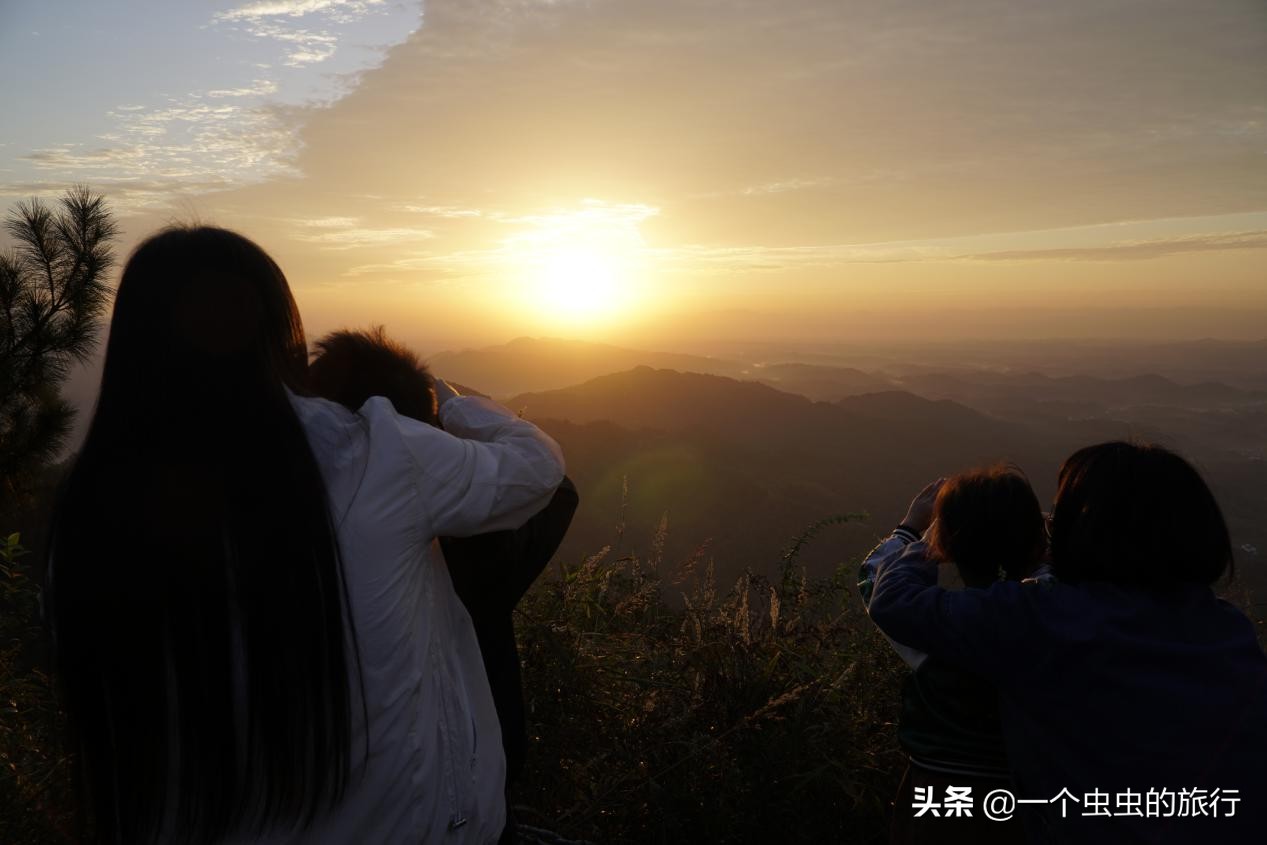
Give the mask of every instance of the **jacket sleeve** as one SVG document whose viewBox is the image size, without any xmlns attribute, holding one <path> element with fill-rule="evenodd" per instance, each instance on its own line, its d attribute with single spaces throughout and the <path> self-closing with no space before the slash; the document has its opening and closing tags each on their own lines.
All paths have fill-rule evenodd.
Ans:
<svg viewBox="0 0 1267 845">
<path fill-rule="evenodd" d="M 868 610 L 874 622 L 891 638 L 994 680 L 1013 673 L 1025 662 L 1033 640 L 1036 614 L 1030 600 L 1038 591 L 1014 582 L 999 582 L 986 589 L 947 590 L 937 586 L 936 564 L 927 555 L 927 546 L 922 542 L 909 545 L 902 554 L 878 561 L 874 587 Z"/>
<path fill-rule="evenodd" d="M 864 608 L 869 608 L 873 593 L 876 575 L 882 563 L 890 561 L 901 555 L 914 536 L 899 530 L 880 542 L 869 554 L 860 567 L 858 587 Z M 911 669 L 917 669 L 926 658 L 927 654 L 896 641 L 881 629 L 882 634 L 894 650 Z"/>
<path fill-rule="evenodd" d="M 518 529 L 481 534 L 465 538 L 441 537 L 440 541 L 454 586 L 473 617 L 511 613 L 555 554 L 569 527 L 579 499 L 575 486 L 566 476 L 547 505 Z"/>
<path fill-rule="evenodd" d="M 461 537 L 486 532 L 518 528 L 548 504 L 564 477 L 564 458 L 558 445 L 540 429 L 492 401 L 474 396 L 460 396 L 447 401 L 439 411 L 444 431 L 404 417 L 397 420 L 406 451 L 417 471 L 415 477 L 421 499 L 430 514 L 434 534 Z"/>
<path fill-rule="evenodd" d="M 509 575 L 509 588 L 516 602 L 525 594 L 553 557 L 564 539 L 579 503 L 579 497 L 576 487 L 570 479 L 565 477 L 546 507 L 534 516 L 515 533 L 514 544 L 517 551 L 515 565 Z"/>
</svg>

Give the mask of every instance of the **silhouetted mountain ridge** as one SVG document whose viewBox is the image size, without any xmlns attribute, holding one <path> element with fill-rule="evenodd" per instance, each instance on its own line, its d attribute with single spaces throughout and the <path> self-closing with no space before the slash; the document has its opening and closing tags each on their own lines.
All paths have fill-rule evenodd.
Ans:
<svg viewBox="0 0 1267 845">
<path fill-rule="evenodd" d="M 662 514 L 668 514 L 672 531 L 667 554 L 685 556 L 702 540 L 711 539 L 719 566 L 732 575 L 742 566 L 771 566 L 780 548 L 810 522 L 829 514 L 866 509 L 874 520 L 808 552 L 806 561 L 818 571 L 861 553 L 900 515 L 910 496 L 931 478 L 998 461 L 1017 462 L 1031 477 L 1042 501 L 1050 501 L 1059 462 L 1079 447 L 1104 440 L 1137 437 L 1167 440 L 1164 430 L 1094 413 L 1071 419 L 1063 412 L 1098 405 L 1071 401 L 1031 402 L 1038 409 L 1032 422 L 997 418 L 950 399 L 930 399 L 899 389 L 849 396 L 836 402 L 817 402 L 758 383 L 720 376 L 638 367 L 556 390 L 519 394 L 508 404 L 542 426 L 562 443 L 571 473 L 583 490 L 583 505 L 564 551 L 579 556 L 610 541 L 619 514 L 625 513 L 627 543 L 645 550 Z M 1255 521 L 1245 517 L 1263 502 L 1262 465 L 1206 449 L 1200 452 L 1223 496 L 1236 535 L 1258 544 Z M 1241 416 L 1187 412 L 1201 419 L 1231 424 Z M 1167 386 L 1153 377 L 1130 381 L 1148 389 Z M 622 511 L 625 483 L 630 493 Z"/>
<path fill-rule="evenodd" d="M 1267 401 L 1267 391 L 1241 389 L 1213 381 L 1183 383 L 1152 373 L 1122 378 L 1106 378 L 1085 375 L 1051 376 L 1039 372 L 1005 373 L 977 370 L 911 374 L 898 381 L 904 387 L 925 396 L 950 398 L 965 402 L 1021 397 L 1041 401 L 1064 401 L 1097 402 L 1111 408 L 1139 404 L 1185 407 L 1219 406 Z"/>
<path fill-rule="evenodd" d="M 532 419 L 546 418 L 582 423 L 608 419 L 625 427 L 670 431 L 703 430 L 733 441 L 765 437 L 771 450 L 801 449 L 831 438 L 882 438 L 900 435 L 934 440 L 952 433 L 973 439 L 1007 436 L 1010 426 L 955 402 L 930 400 L 897 390 L 849 397 L 836 403 L 818 402 L 756 382 L 702 374 L 639 367 L 627 372 L 608 375 L 566 389 L 518 395 L 507 403 Z"/>
<path fill-rule="evenodd" d="M 625 371 L 638 366 L 732 375 L 738 375 L 743 366 L 735 362 L 693 355 L 627 349 L 611 345 L 565 339 L 520 337 L 504 345 L 439 353 L 429 358 L 429 365 L 436 374 L 446 379 L 473 385 L 496 398 L 525 392 L 551 390 L 581 383 L 602 375 Z"/>
</svg>

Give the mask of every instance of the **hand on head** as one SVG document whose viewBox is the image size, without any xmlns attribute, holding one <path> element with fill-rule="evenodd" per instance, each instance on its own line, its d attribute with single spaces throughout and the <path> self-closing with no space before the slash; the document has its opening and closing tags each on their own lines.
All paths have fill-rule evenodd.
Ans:
<svg viewBox="0 0 1267 845">
<path fill-rule="evenodd" d="M 453 388 L 450 384 L 443 379 L 437 377 L 435 380 L 435 389 L 437 402 L 437 406 L 443 406 L 448 400 L 461 395 L 458 391 Z"/>
<path fill-rule="evenodd" d="M 903 525 L 921 534 L 927 531 L 932 522 L 935 501 L 939 492 L 946 481 L 946 477 L 941 477 L 924 487 L 912 501 L 902 521 Z"/>
</svg>

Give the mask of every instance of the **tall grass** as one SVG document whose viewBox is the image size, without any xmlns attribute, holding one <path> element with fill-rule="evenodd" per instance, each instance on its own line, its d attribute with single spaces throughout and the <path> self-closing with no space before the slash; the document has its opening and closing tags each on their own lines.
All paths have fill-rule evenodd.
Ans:
<svg viewBox="0 0 1267 845">
<path fill-rule="evenodd" d="M 706 546 L 672 566 L 663 560 L 667 521 L 646 555 L 615 556 L 609 547 L 575 565 L 560 565 L 555 576 L 538 584 L 521 605 L 517 626 L 524 665 L 530 741 L 528 767 L 511 801 L 521 821 L 597 842 L 863 842 L 884 840 L 887 808 L 905 762 L 893 739 L 903 668 L 867 619 L 856 596 L 855 566 L 842 567 L 832 579 L 808 580 L 795 557 L 813 534 L 844 517 L 815 524 L 782 555 L 780 576 L 773 581 L 746 571 L 735 583 L 719 587 Z"/>
<path fill-rule="evenodd" d="M 62 717 L 45 667 L 47 661 L 39 619 L 39 591 L 18 534 L 0 537 L 0 842 L 9 843 L 73 841 L 74 819 L 71 800 L 71 766 L 61 747 Z"/>
</svg>

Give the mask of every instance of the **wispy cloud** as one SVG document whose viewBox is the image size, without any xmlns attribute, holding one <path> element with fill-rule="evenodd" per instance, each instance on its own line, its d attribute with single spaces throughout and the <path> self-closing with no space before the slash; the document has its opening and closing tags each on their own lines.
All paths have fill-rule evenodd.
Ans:
<svg viewBox="0 0 1267 845">
<path fill-rule="evenodd" d="M 292 133 L 279 112 L 266 106 L 204 103 L 199 95 L 192 95 L 159 108 L 111 114 L 118 120 L 117 128 L 99 137 L 111 146 L 83 153 L 73 152 L 85 145 L 65 145 L 59 149 L 38 151 L 29 157 L 40 166 L 76 169 L 104 163 L 138 171 L 119 175 L 138 175 L 142 172 L 172 177 L 213 173 L 250 173 L 259 177 L 291 172 Z"/>
<path fill-rule="evenodd" d="M 123 210 L 132 210 L 164 204 L 164 194 L 222 189 L 244 181 L 257 180 L 295 173 L 293 131 L 281 111 L 262 105 L 238 104 L 230 101 L 256 95 L 267 86 L 256 83 L 252 91 L 218 91 L 176 99 L 156 108 L 119 108 L 107 113 L 115 126 L 98 137 L 96 143 L 62 144 L 39 149 L 21 157 L 37 172 L 109 186 Z M 0 186 L 0 191 L 8 193 L 18 186 Z"/>
<path fill-rule="evenodd" d="M 363 14 L 371 7 L 381 5 L 385 0 L 262 0 L 216 14 L 215 18 L 223 20 L 255 20 L 273 17 L 299 17 L 318 12 L 329 12 L 341 14 Z"/>
<path fill-rule="evenodd" d="M 838 180 L 831 177 L 807 178 L 794 177 L 745 187 L 739 193 L 749 196 L 767 194 L 777 194 L 829 186 Z"/>
<path fill-rule="evenodd" d="M 400 209 L 448 220 L 470 220 L 498 224 L 506 233 L 490 247 L 470 249 L 452 248 L 405 252 L 397 259 L 386 262 L 378 261 L 351 267 L 342 274 L 346 277 L 397 275 L 426 273 L 430 281 L 512 273 L 560 251 L 589 248 L 635 260 L 648 251 L 639 229 L 640 225 L 660 213 L 660 208 L 647 204 L 614 202 L 591 198 L 569 206 L 517 212 L 501 209 L 487 209 L 415 204 L 403 205 Z"/>
<path fill-rule="evenodd" d="M 484 216 L 484 212 L 479 209 L 451 206 L 443 206 L 408 204 L 398 206 L 399 210 L 411 213 L 421 214 L 448 219 L 478 218 Z"/>
<path fill-rule="evenodd" d="M 276 41 L 285 45 L 288 52 L 282 63 L 291 67 L 300 67 L 325 61 L 336 53 L 339 38 L 328 27 L 353 23 L 385 4 L 385 0 L 263 0 L 218 13 L 214 17 L 215 22 L 242 26 L 251 35 Z M 303 26 L 295 26 L 299 19 L 303 19 Z"/>
<path fill-rule="evenodd" d="M 1245 232 L 1186 236 L 1164 239 L 1118 243 L 1104 246 L 1002 251 L 963 256 L 965 260 L 988 261 L 1114 261 L 1147 260 L 1185 253 L 1256 249 L 1267 249 L 1267 231 Z"/>
<path fill-rule="evenodd" d="M 1121 261 L 1146 260 L 1187 253 L 1267 249 L 1267 230 L 1218 233 L 1062 247 L 969 252 L 964 249 L 968 241 L 979 242 L 984 236 L 936 241 L 901 241 L 858 244 L 823 244 L 785 247 L 689 245 L 649 250 L 657 265 L 665 269 L 710 273 L 777 271 L 798 268 L 824 268 L 852 264 L 927 263 L 974 261 L 996 262 L 1018 261 Z M 1053 236 L 1053 231 L 1031 233 L 1012 233 L 995 237 Z"/>
<path fill-rule="evenodd" d="M 227 89 L 217 89 L 209 90 L 206 95 L 211 98 L 265 96 L 275 93 L 278 88 L 277 83 L 271 80 L 262 79 L 249 86 Z M 137 107 L 131 110 L 138 110 L 144 107 Z"/>
<path fill-rule="evenodd" d="M 273 39 L 286 45 L 288 51 L 282 62 L 289 67 L 299 67 L 324 61 L 334 55 L 337 49 L 338 38 L 328 31 L 320 30 L 315 31 L 301 28 L 289 29 L 282 25 L 264 22 L 251 24 L 249 31 L 253 36 Z"/>
<path fill-rule="evenodd" d="M 300 227 L 294 236 L 296 240 L 319 245 L 326 250 L 348 250 L 360 248 L 381 246 L 387 244 L 402 246 L 435 238 L 435 233 L 428 229 L 412 227 L 376 227 L 364 225 L 359 218 L 343 217 L 325 217 L 293 220 Z"/>
<path fill-rule="evenodd" d="M 91 130 L 69 139 L 45 136 L 10 158 L 18 169 L 4 168 L 0 196 L 20 196 L 35 185 L 86 181 L 109 190 L 117 208 L 127 212 L 159 207 L 189 195 L 299 175 L 296 162 L 302 144 L 297 130 L 307 108 L 330 104 L 348 89 L 349 71 L 364 61 L 351 54 L 340 58 L 322 82 L 299 69 L 322 63 L 334 55 L 344 37 L 363 48 L 380 43 L 385 33 L 401 34 L 416 17 L 416 11 L 381 0 L 273 0 L 269 2 L 247 2 L 213 16 L 199 38 L 224 50 L 226 59 L 207 72 L 187 77 L 215 80 L 202 89 L 169 91 L 163 79 L 122 93 L 116 105 L 82 120 L 95 120 Z M 240 31 L 274 43 L 270 61 L 233 62 L 233 41 L 241 42 Z M 380 11 L 391 15 L 391 20 L 359 22 Z"/>
</svg>

